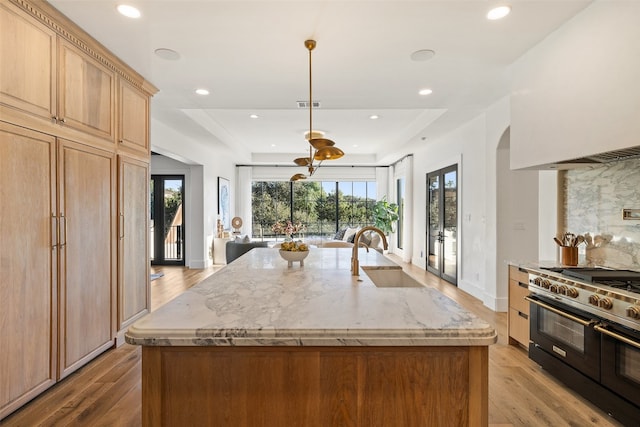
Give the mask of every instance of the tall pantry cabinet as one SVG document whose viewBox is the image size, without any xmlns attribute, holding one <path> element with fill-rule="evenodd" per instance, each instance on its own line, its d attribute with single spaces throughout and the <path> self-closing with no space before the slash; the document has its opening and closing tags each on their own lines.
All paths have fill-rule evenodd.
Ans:
<svg viewBox="0 0 640 427">
<path fill-rule="evenodd" d="M 5 0 L 0 3 L 0 205 L 0 303 L 0 420 L 113 345 L 130 323 L 147 312 L 149 307 L 148 212 L 149 164 L 149 99 L 157 90 L 47 3 L 33 0 Z"/>
</svg>

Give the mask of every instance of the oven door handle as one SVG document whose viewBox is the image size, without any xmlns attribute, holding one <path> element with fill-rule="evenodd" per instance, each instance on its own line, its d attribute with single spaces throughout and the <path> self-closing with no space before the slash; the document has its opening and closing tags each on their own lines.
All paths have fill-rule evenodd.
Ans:
<svg viewBox="0 0 640 427">
<path fill-rule="evenodd" d="M 584 326 L 590 326 L 597 322 L 594 320 L 585 320 L 567 313 L 552 306 L 531 298 L 527 296 L 524 299 L 532 303 L 552 312 L 560 316 L 568 319 L 578 323 Z"/>
<path fill-rule="evenodd" d="M 602 326 L 602 324 L 598 324 L 594 326 L 595 330 L 600 332 L 624 343 L 640 349 L 640 343 L 639 343 L 624 336 L 615 332 L 609 330 Z"/>
</svg>

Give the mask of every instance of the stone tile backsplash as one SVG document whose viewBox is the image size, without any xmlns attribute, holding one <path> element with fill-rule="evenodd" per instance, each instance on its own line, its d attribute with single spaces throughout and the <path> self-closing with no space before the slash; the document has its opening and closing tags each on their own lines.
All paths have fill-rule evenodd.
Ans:
<svg viewBox="0 0 640 427">
<path fill-rule="evenodd" d="M 640 158 L 600 165 L 583 169 L 567 170 L 564 179 L 564 229 L 577 234 L 585 234 L 587 238 L 587 245 L 580 245 L 580 260 L 590 264 L 618 268 L 628 268 L 640 271 L 640 220 L 622 220 L 622 209 L 640 209 Z"/>
</svg>

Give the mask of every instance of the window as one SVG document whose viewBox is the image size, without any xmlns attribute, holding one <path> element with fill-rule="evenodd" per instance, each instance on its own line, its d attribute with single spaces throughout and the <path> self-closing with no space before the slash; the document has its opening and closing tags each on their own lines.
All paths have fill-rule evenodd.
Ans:
<svg viewBox="0 0 640 427">
<path fill-rule="evenodd" d="M 347 227 L 360 227 L 373 224 L 372 211 L 376 195 L 376 182 L 278 182 L 256 181 L 252 183 L 252 226 L 254 238 L 273 239 L 277 237 L 271 227 L 277 221 L 284 222 L 303 223 L 306 227 L 305 236 L 330 237 L 340 229 Z"/>
</svg>

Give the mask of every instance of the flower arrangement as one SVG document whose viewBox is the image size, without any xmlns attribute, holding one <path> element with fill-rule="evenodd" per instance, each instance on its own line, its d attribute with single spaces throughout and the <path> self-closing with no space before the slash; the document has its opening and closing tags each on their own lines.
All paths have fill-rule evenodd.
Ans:
<svg viewBox="0 0 640 427">
<path fill-rule="evenodd" d="M 300 241 L 292 241 L 288 242 L 283 242 L 281 245 L 280 250 L 284 251 L 293 252 L 304 252 L 309 250 L 308 245 Z"/>
<path fill-rule="evenodd" d="M 272 231 L 276 234 L 284 234 L 290 238 L 293 234 L 302 232 L 306 230 L 306 226 L 299 222 L 294 224 L 290 221 L 288 221 L 284 224 L 279 221 L 272 225 Z"/>
</svg>

